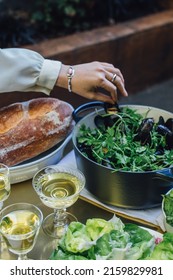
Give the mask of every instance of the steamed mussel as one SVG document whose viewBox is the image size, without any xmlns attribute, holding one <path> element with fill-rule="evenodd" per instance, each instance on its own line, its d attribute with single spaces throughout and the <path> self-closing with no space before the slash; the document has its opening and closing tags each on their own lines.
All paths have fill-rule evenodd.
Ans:
<svg viewBox="0 0 173 280">
<path fill-rule="evenodd" d="M 166 136 L 166 141 L 168 149 L 171 149 L 169 150 L 173 149 L 173 118 L 169 118 L 165 123 L 165 125 L 169 130 L 170 132 L 171 130 L 171 134 L 167 135 Z"/>
<path fill-rule="evenodd" d="M 141 143 L 141 145 L 150 144 L 151 144 L 151 136 L 150 132 L 152 131 L 154 123 L 154 119 L 152 118 L 147 118 L 143 119 L 140 125 L 136 135 L 135 134 L 134 141 L 140 141 Z"/>
<path fill-rule="evenodd" d="M 104 107 L 105 113 L 106 114 L 98 115 L 94 118 L 94 122 L 97 128 L 102 129 L 100 130 L 105 130 L 109 127 L 111 127 L 116 123 L 117 119 L 117 118 L 116 114 L 121 111 L 117 103 L 114 104 L 104 103 Z"/>
<path fill-rule="evenodd" d="M 165 125 L 173 134 L 173 118 L 169 118 L 170 119 L 167 119 L 166 123 L 165 121 Z"/>
<path fill-rule="evenodd" d="M 153 129 L 154 123 L 154 119 L 152 118 L 144 118 L 141 123 L 138 130 L 137 129 L 137 133 L 134 138 L 134 141 L 140 141 L 142 146 L 147 144 L 151 145 L 152 141 L 151 137 L 151 133 Z M 168 149 L 172 149 L 173 147 L 173 118 L 170 118 L 165 122 L 163 117 L 161 116 L 160 115 L 159 120 L 155 128 L 155 131 L 159 134 L 163 136 L 165 136 L 166 144 L 166 148 Z M 163 154 L 164 150 L 163 146 L 161 145 L 159 145 L 156 149 L 156 153 L 159 154 Z"/>
<path fill-rule="evenodd" d="M 162 135 L 165 136 L 166 144 L 166 149 L 170 149 L 169 150 L 173 149 L 173 118 L 169 118 L 168 120 L 167 118 L 167 121 L 161 124 L 159 123 L 157 127 L 157 132 Z"/>
</svg>

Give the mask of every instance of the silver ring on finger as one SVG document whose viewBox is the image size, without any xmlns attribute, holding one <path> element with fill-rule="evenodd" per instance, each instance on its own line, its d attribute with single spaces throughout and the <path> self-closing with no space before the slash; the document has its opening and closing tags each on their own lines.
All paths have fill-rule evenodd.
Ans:
<svg viewBox="0 0 173 280">
<path fill-rule="evenodd" d="M 114 82 L 116 80 L 117 74 L 113 74 L 111 81 L 112 82 Z"/>
</svg>

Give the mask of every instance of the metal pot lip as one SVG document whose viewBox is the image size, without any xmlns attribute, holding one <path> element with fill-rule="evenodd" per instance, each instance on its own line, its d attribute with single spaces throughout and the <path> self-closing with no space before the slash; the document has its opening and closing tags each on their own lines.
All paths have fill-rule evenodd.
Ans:
<svg viewBox="0 0 173 280">
<path fill-rule="evenodd" d="M 151 109 L 158 111 L 168 114 L 172 115 L 173 118 L 173 112 L 167 111 L 169 110 L 164 110 L 164 109 L 148 105 L 132 104 L 119 104 L 120 109 L 121 108 L 128 107 L 136 109 L 140 109 L 153 110 Z M 97 107 L 97 110 L 95 110 L 89 113 L 82 118 L 78 123 L 80 123 L 89 117 L 96 114 L 97 113 L 104 111 L 104 108 L 100 108 L 98 109 Z M 92 104 L 92 102 L 89 103 Z"/>
<path fill-rule="evenodd" d="M 172 167 L 173 167 L 173 165 L 168 167 L 157 170 L 145 171 L 131 172 L 133 171 L 126 171 L 122 170 L 116 171 L 112 168 L 104 166 L 90 159 L 83 154 L 82 153 L 78 148 L 76 144 L 76 131 L 85 120 L 89 117 L 91 117 L 97 113 L 94 111 L 88 114 L 79 121 L 75 126 L 72 133 L 72 140 L 73 144 L 76 149 L 81 155 L 83 157 L 90 162 L 102 168 L 104 168 L 111 171 L 116 173 L 117 172 L 125 174 L 138 174 L 136 175 L 143 174 L 141 175 L 148 174 L 152 174 L 166 170 L 167 170 Z M 124 105 L 120 105 L 120 107 L 130 107 L 138 109 L 144 109 L 148 110 L 153 109 L 162 112 L 164 112 L 173 116 L 173 113 L 163 109 L 156 107 L 144 105 L 122 104 Z M 103 111 L 105 109 L 98 109 L 97 112 Z"/>
<path fill-rule="evenodd" d="M 173 118 L 173 112 L 168 111 L 160 108 L 151 106 L 143 105 L 127 104 L 122 104 L 118 106 L 121 108 L 127 107 L 137 109 L 143 109 L 147 111 L 152 109 L 158 111 L 158 112 L 160 111 L 161 113 L 170 114 L 170 118 L 172 116 Z M 100 108 L 102 109 L 98 109 L 91 112 L 86 115 L 80 120 L 76 123 L 73 129 L 72 134 L 72 138 L 75 132 L 77 128 L 78 130 L 78 126 L 79 128 L 81 124 L 83 124 L 84 121 L 93 116 L 95 116 L 95 115 L 104 111 L 104 108 Z"/>
</svg>

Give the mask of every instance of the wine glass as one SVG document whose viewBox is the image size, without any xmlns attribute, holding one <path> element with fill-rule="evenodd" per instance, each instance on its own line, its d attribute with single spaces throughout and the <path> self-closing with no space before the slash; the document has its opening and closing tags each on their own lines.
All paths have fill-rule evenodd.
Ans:
<svg viewBox="0 0 173 280">
<path fill-rule="evenodd" d="M 26 203 L 16 203 L 2 209 L 0 213 L 0 232 L 2 235 L 9 251 L 13 253 L 18 255 L 18 260 L 24 260 L 28 259 L 26 254 L 31 251 L 35 244 L 39 231 L 43 219 L 43 215 L 41 210 L 34 205 Z"/>
<path fill-rule="evenodd" d="M 8 166 L 4 165 L 5 164 L 0 163 L 0 199 L 1 207 L 1 209 L 3 205 L 3 201 L 4 201 L 9 197 L 11 189 L 10 185 L 9 170 Z"/>
<path fill-rule="evenodd" d="M 0 163 L 0 210 L 1 210 L 3 206 L 3 202 L 9 197 L 11 190 L 10 180 L 9 175 L 9 170 L 8 166 L 4 165 L 5 164 Z M 3 241 L 1 233 L 0 235 L 0 252 L 4 251 L 3 250 L 3 245 L 2 247 Z"/>
<path fill-rule="evenodd" d="M 80 193 L 84 187 L 85 183 L 85 178 L 82 172 L 77 169 L 70 168 L 64 166 L 52 165 L 44 168 L 37 172 L 33 178 L 32 183 L 35 190 L 43 203 L 47 206 L 54 209 L 54 213 L 47 216 L 43 222 L 42 226 L 45 233 L 50 236 L 55 238 L 59 238 L 63 235 L 67 228 L 70 222 L 77 221 L 76 217 L 70 213 L 66 212 L 66 208 L 70 207 L 72 205 L 76 202 L 78 198 Z"/>
</svg>

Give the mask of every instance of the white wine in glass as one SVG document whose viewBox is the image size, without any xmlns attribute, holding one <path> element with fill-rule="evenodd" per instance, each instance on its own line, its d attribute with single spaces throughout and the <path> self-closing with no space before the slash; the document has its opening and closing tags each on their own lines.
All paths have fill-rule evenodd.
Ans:
<svg viewBox="0 0 173 280">
<path fill-rule="evenodd" d="M 54 209 L 54 213 L 53 213 L 46 217 L 42 224 L 44 232 L 48 235 L 55 238 L 59 238 L 63 235 L 67 228 L 70 222 L 78 220 L 75 216 L 70 213 L 66 212 L 66 208 L 70 207 L 72 205 L 76 202 L 78 198 L 80 193 L 84 187 L 85 183 L 85 178 L 83 174 L 78 169 L 74 169 L 67 167 L 63 166 L 53 165 L 44 168 L 37 172 L 33 178 L 33 186 L 35 190 L 39 196 L 42 202 L 47 206 Z"/>
<path fill-rule="evenodd" d="M 1 211 L 0 216 L 0 231 L 9 250 L 13 253 L 18 255 L 18 260 L 27 259 L 27 253 L 31 251 L 35 244 L 43 218 L 42 211 L 34 205 L 26 203 L 17 203 L 6 207 Z"/>
<path fill-rule="evenodd" d="M 11 191 L 10 178 L 9 174 L 9 170 L 8 166 L 4 165 L 5 164 L 0 163 L 0 210 L 3 206 L 3 202 L 9 197 Z M 0 235 L 0 252 L 1 254 L 4 248 L 4 243 L 1 234 Z"/>
<path fill-rule="evenodd" d="M 9 168 L 5 165 L 1 163 L 0 164 L 0 202 L 3 202 L 4 201 L 9 197 L 11 189 L 9 175 Z"/>
</svg>

